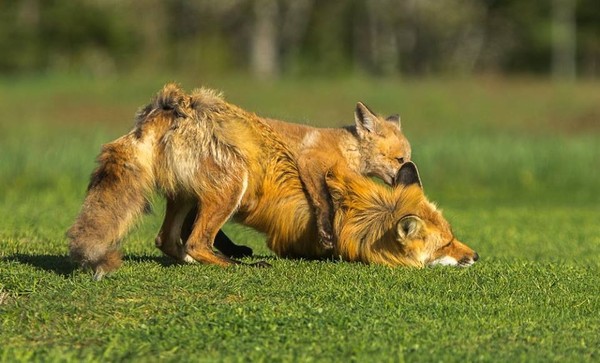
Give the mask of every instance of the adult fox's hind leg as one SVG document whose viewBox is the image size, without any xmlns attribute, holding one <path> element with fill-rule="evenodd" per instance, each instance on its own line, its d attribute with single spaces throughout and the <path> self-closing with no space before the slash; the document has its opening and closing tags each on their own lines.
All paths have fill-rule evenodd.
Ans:
<svg viewBox="0 0 600 363">
<path fill-rule="evenodd" d="M 158 235 L 155 240 L 155 245 L 166 255 L 178 261 L 183 261 L 185 254 L 183 243 L 187 238 L 187 235 L 182 241 L 182 227 L 185 225 L 187 216 L 191 209 L 196 209 L 196 203 L 188 198 L 167 196 L 166 211 L 164 220 Z"/>
</svg>

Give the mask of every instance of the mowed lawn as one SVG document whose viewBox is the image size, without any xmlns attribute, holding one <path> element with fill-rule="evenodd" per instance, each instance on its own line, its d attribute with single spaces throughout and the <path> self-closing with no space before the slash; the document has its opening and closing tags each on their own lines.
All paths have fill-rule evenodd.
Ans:
<svg viewBox="0 0 600 363">
<path fill-rule="evenodd" d="M 362 79 L 312 80 L 308 79 L 258 83 L 242 77 L 220 78 L 190 75 L 178 76 L 94 80 L 70 77 L 54 77 L 0 80 L 0 361 L 549 361 L 600 361 L 600 83 L 585 82 L 564 85 L 535 80 L 370 80 Z M 187 90 L 205 84 L 222 89 L 229 100 L 259 114 L 320 126 L 339 126 L 352 123 L 355 103 L 360 100 L 383 114 L 400 113 L 428 196 L 439 204 L 458 237 L 476 250 L 482 259 L 469 269 L 440 267 L 419 270 L 330 261 L 305 261 L 277 259 L 264 245 L 264 237 L 244 227 L 228 224 L 224 229 L 236 242 L 253 246 L 256 256 L 246 261 L 266 260 L 274 266 L 265 270 L 241 266 L 224 269 L 213 266 L 173 264 L 156 250 L 153 242 L 164 213 L 164 202 L 156 195 L 153 214 L 142 219 L 124 241 L 125 264 L 116 274 L 97 282 L 69 261 L 64 234 L 79 210 L 99 146 L 125 133 L 132 126 L 134 113 L 168 80 L 179 80 Z"/>
</svg>

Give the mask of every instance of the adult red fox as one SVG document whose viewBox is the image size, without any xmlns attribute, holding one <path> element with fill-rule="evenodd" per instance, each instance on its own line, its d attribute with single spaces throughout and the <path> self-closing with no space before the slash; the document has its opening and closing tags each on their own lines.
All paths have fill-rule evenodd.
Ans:
<svg viewBox="0 0 600 363">
<path fill-rule="evenodd" d="M 391 186 L 402 164 L 410 160 L 411 150 L 410 144 L 402 132 L 399 115 L 393 115 L 385 119 L 378 116 L 365 105 L 359 101 L 354 112 L 355 125 L 342 128 L 317 128 L 304 125 L 289 123 L 273 119 L 262 118 L 278 135 L 292 153 L 308 199 L 314 211 L 320 240 L 324 247 L 333 248 L 335 243 L 332 225 L 332 203 L 325 182 L 325 173 L 335 165 L 339 169 L 345 168 L 349 172 L 378 177 Z M 183 239 L 187 238 L 187 233 L 195 218 L 196 211 L 194 207 L 187 217 L 177 207 L 182 202 L 168 199 L 167 210 L 164 222 L 156 241 L 160 245 L 162 240 L 172 233 L 178 236 L 185 216 Z M 229 257 L 239 257 L 251 255 L 252 250 L 244 246 L 237 246 L 219 230 L 215 240 L 215 246 Z M 183 209 L 190 210 L 184 204 Z"/>
<path fill-rule="evenodd" d="M 177 212 L 185 215 L 195 205 L 199 210 L 189 238 L 184 245 L 178 244 L 180 229 L 174 228 L 158 247 L 167 255 L 179 261 L 216 264 L 224 266 L 239 263 L 213 250 L 213 241 L 220 228 L 232 216 L 239 222 L 266 233 L 268 246 L 279 256 L 318 258 L 338 255 L 347 260 L 394 265 L 423 266 L 436 263 L 470 265 L 478 258 L 476 253 L 455 239 L 448 224 L 423 194 L 414 164 L 405 162 L 397 177 L 399 186 L 393 189 L 378 184 L 360 175 L 334 170 L 327 180 L 335 208 L 334 229 L 339 243 L 334 250 L 325 248 L 319 243 L 315 219 L 301 181 L 293 153 L 269 124 L 255 115 L 226 102 L 214 90 L 200 89 L 188 95 L 172 84 L 167 84 L 151 103 L 138 113 L 136 125 L 131 132 L 104 146 L 98 159 L 99 165 L 93 173 L 82 208 L 75 222 L 68 232 L 71 256 L 82 265 L 91 267 L 97 279 L 119 267 L 121 263 L 119 244 L 123 235 L 145 208 L 147 195 L 156 188 L 176 202 Z"/>
</svg>

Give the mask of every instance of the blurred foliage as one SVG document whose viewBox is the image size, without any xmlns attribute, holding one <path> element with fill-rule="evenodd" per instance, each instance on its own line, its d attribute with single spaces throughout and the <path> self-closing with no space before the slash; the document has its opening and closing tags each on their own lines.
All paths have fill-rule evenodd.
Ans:
<svg viewBox="0 0 600 363">
<path fill-rule="evenodd" d="M 594 77 L 600 75 L 600 3 L 596 0 L 406 0 L 354 0 L 330 2 L 311 0 L 227 0 L 220 1 L 97 0 L 5 0 L 0 2 L 0 74 L 54 71 L 86 72 L 97 75 L 145 69 L 153 71 L 167 68 L 188 69 L 209 72 L 249 71 L 270 77 L 282 74 L 344 74 L 355 72 L 376 75 L 409 75 L 495 73 L 526 73 L 547 74 L 553 71 L 553 49 L 559 52 L 567 41 L 566 56 L 573 58 L 579 75 Z M 555 28 L 573 35 L 562 40 L 552 34 Z M 566 10 L 561 18 L 558 8 Z"/>
</svg>

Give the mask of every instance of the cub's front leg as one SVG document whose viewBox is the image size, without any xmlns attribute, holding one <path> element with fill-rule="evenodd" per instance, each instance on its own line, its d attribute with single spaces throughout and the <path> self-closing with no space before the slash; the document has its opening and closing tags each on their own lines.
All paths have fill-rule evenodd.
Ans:
<svg viewBox="0 0 600 363">
<path fill-rule="evenodd" d="M 325 180 L 326 166 L 319 161 L 327 159 L 315 157 L 308 154 L 302 154 L 298 163 L 300 178 L 304 186 L 308 196 L 309 201 L 313 208 L 315 214 L 320 242 L 325 249 L 334 249 L 336 241 L 332 225 L 333 211 L 332 203 Z"/>
</svg>

